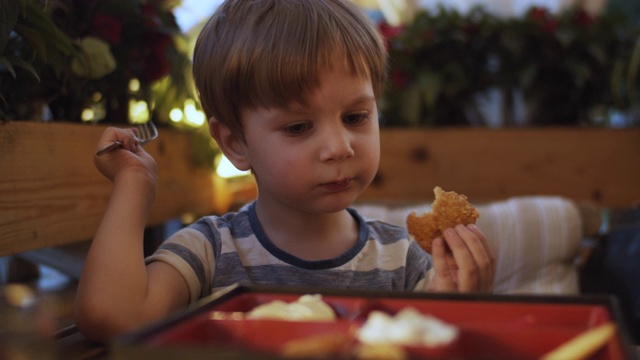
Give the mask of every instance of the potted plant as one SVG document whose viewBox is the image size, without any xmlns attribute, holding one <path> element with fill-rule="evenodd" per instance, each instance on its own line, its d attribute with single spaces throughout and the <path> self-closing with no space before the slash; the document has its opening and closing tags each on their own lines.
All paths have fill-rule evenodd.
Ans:
<svg viewBox="0 0 640 360">
<path fill-rule="evenodd" d="M 640 66 L 639 27 L 618 12 L 608 12 L 595 16 L 578 7 L 554 14 L 542 7 L 533 7 L 522 17 L 502 18 L 487 12 L 480 6 L 465 14 L 442 7 L 437 12 L 419 11 L 411 23 L 398 27 L 391 27 L 383 23 L 381 28 L 387 39 L 391 63 L 391 80 L 382 104 L 384 124 L 395 126 L 487 125 L 477 107 L 477 99 L 493 89 L 500 89 L 503 95 L 502 126 L 514 126 L 514 93 L 522 95 L 529 111 L 523 123 L 527 125 L 570 125 L 585 124 L 598 125 L 609 110 L 630 109 L 639 99 L 635 90 Z"/>
<path fill-rule="evenodd" d="M 187 98 L 190 89 L 188 79 L 189 62 L 185 41 L 172 13 L 173 2 L 161 0 L 150 1 L 130 0 L 90 0 L 86 1 L 72 0 L 41 1 L 37 0 L 5 0 L 0 7 L 3 23 L 0 29 L 0 118 L 17 120 L 28 118 L 22 108 L 24 104 L 36 100 L 45 104 L 51 112 L 50 117 L 57 120 L 76 121 L 104 121 L 112 123 L 125 123 L 129 121 L 128 111 L 130 100 L 145 101 L 150 113 L 160 120 L 166 120 L 171 107 L 181 103 Z M 90 116 L 82 111 L 87 109 L 94 110 Z M 163 102 L 153 101 L 160 96 Z"/>
<path fill-rule="evenodd" d="M 0 4 L 0 37 L 0 100 L 0 119 L 23 118 L 30 118 L 41 114 L 34 114 L 34 107 L 39 113 L 46 104 L 46 98 L 44 92 L 40 85 L 41 79 L 41 73 L 47 71 L 60 76 L 68 66 L 67 63 L 77 54 L 70 38 L 60 31 L 44 8 L 31 1 L 7 0 Z"/>
</svg>

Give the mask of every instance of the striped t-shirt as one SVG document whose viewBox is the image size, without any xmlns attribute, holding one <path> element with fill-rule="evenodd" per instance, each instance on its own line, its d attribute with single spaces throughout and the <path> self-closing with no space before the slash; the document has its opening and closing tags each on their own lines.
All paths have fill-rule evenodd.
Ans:
<svg viewBox="0 0 640 360">
<path fill-rule="evenodd" d="M 185 279 L 189 287 L 192 302 L 232 284 L 253 285 L 282 285 L 302 287 L 329 287 L 341 289 L 374 290 L 399 290 L 403 291 L 426 290 L 428 279 L 427 273 L 432 267 L 431 257 L 418 246 L 416 242 L 409 239 L 406 229 L 378 221 L 366 220 L 353 209 L 347 209 L 359 224 L 359 237 L 357 243 L 345 253 L 332 259 L 313 261 L 304 260 L 281 250 L 271 242 L 262 229 L 255 212 L 255 202 L 237 212 L 216 216 L 204 217 L 168 238 L 146 262 L 163 261 L 174 267 Z"/>
</svg>

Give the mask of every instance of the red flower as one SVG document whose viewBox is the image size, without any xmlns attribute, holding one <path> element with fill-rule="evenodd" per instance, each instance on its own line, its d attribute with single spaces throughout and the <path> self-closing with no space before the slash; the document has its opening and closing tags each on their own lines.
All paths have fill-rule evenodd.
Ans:
<svg viewBox="0 0 640 360">
<path fill-rule="evenodd" d="M 555 18 L 551 16 L 547 9 L 540 7 L 532 7 L 528 14 L 528 18 L 539 24 L 542 27 L 543 31 L 550 33 L 555 31 L 559 25 L 559 21 Z"/>
<path fill-rule="evenodd" d="M 404 26 L 392 26 L 387 23 L 383 21 L 378 24 L 378 28 L 385 42 L 386 49 L 390 49 L 390 40 L 402 33 L 405 29 Z"/>
<path fill-rule="evenodd" d="M 559 22 L 557 19 L 553 19 L 553 18 L 546 21 L 542 24 L 543 31 L 550 33 L 554 32 L 557 28 L 559 24 Z"/>
<path fill-rule="evenodd" d="M 465 23 L 462 28 L 462 32 L 469 38 L 473 37 L 474 36 L 478 33 L 478 27 L 476 24 L 469 22 L 467 23 Z"/>
<path fill-rule="evenodd" d="M 595 21 L 595 18 L 589 13 L 583 9 L 580 9 L 574 16 L 574 20 L 575 18 L 576 23 L 584 27 L 588 27 L 592 25 Z"/>
<path fill-rule="evenodd" d="M 98 13 L 93 16 L 92 26 L 89 32 L 90 34 L 101 38 L 112 44 L 119 44 L 121 40 L 122 32 L 122 24 L 120 20 L 108 14 L 102 13 Z"/>
<path fill-rule="evenodd" d="M 143 4 L 142 4 L 141 8 L 142 10 L 142 14 L 148 16 L 157 16 L 157 13 L 156 8 L 153 4 L 147 2 Z"/>
<path fill-rule="evenodd" d="M 386 22 L 382 21 L 384 22 L 379 23 L 378 26 L 380 32 L 384 38 L 390 39 L 400 34 L 404 31 L 404 26 L 392 26 Z"/>
<path fill-rule="evenodd" d="M 160 79 L 169 73 L 170 69 L 170 65 L 167 56 L 167 48 L 171 45 L 172 39 L 170 36 L 158 33 L 153 33 L 146 36 L 145 42 L 151 45 L 150 46 L 144 55 L 143 64 L 144 64 L 143 69 L 142 80 L 150 83 Z"/>
<path fill-rule="evenodd" d="M 390 74 L 390 81 L 392 86 L 396 89 L 402 89 L 406 87 L 409 82 L 410 77 L 408 73 L 402 70 L 397 69 L 393 69 Z"/>
<path fill-rule="evenodd" d="M 158 13 L 156 7 L 148 3 L 144 3 L 141 8 L 144 20 L 144 27 L 151 29 L 158 29 L 162 27 L 162 20 L 158 17 Z"/>
<path fill-rule="evenodd" d="M 546 8 L 538 7 L 532 7 L 529 12 L 528 17 L 533 20 L 540 21 L 545 21 L 548 15 L 548 11 Z"/>
</svg>

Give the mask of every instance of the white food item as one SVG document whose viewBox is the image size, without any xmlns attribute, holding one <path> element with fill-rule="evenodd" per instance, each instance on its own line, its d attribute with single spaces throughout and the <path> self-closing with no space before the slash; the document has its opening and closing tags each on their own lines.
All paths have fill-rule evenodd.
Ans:
<svg viewBox="0 0 640 360">
<path fill-rule="evenodd" d="M 271 302 L 260 305 L 256 307 L 245 316 L 249 319 L 274 319 L 292 321 L 336 321 L 336 315 L 333 309 L 326 303 L 322 300 L 322 296 L 318 294 L 304 295 L 294 302 L 289 303 L 279 300 L 275 300 Z"/>
<path fill-rule="evenodd" d="M 457 338 L 459 331 L 457 327 L 446 323 L 430 315 L 424 315 L 412 308 L 405 308 L 399 312 L 393 317 L 381 311 L 372 311 L 369 316 L 365 324 L 359 329 L 358 338 L 362 343 L 379 344 L 411 345 L 432 347 L 441 346 L 449 344 Z"/>
</svg>

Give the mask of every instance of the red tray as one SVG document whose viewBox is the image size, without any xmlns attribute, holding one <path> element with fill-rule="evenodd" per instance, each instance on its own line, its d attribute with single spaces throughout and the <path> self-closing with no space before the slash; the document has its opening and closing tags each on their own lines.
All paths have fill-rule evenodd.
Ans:
<svg viewBox="0 0 640 360">
<path fill-rule="evenodd" d="M 393 314 L 409 306 L 423 313 L 432 315 L 459 328 L 460 334 L 457 340 L 449 346 L 433 349 L 418 347 L 407 348 L 410 358 L 503 359 L 536 359 L 582 332 L 607 322 L 614 322 L 618 325 L 616 336 L 589 359 L 634 359 L 628 335 L 621 320 L 619 308 L 615 298 L 607 296 L 581 296 L 569 297 L 439 294 L 392 292 L 379 292 L 234 286 L 206 298 L 195 306 L 160 323 L 119 339 L 114 348 L 117 353 L 137 357 L 143 354 L 178 355 L 182 358 L 211 358 L 212 354 L 224 354 L 226 358 L 273 358 L 277 358 L 286 342 L 326 333 L 348 333 L 363 324 L 371 310 L 380 310 Z M 332 306 L 338 316 L 338 321 L 328 323 L 269 320 L 244 320 L 241 315 L 257 306 L 277 299 L 289 302 L 297 300 L 302 294 L 322 294 L 324 301 Z"/>
</svg>

